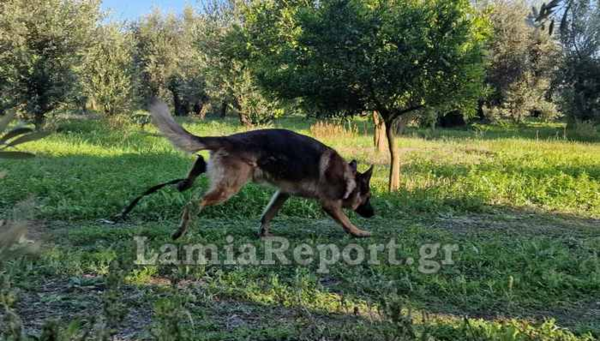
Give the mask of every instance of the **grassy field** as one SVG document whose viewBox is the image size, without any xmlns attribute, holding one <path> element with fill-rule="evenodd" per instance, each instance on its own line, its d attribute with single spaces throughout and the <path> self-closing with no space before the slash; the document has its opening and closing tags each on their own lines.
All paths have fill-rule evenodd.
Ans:
<svg viewBox="0 0 600 341">
<path fill-rule="evenodd" d="M 365 121 L 357 121 L 354 133 L 320 138 L 348 159 L 356 157 L 362 170 L 375 163 L 373 190 L 377 217 L 369 220 L 350 215 L 357 225 L 374 233 L 372 239 L 352 240 L 311 202 L 292 198 L 273 222 L 272 232 L 296 246 L 302 244 L 360 245 L 385 244 L 394 239 L 400 247 L 395 254 L 406 261 L 401 265 L 388 264 L 389 254 L 384 254 L 380 265 L 333 263 L 324 274 L 317 263 L 306 265 L 136 265 L 136 237 L 146 237 L 147 248 L 155 250 L 169 242 L 183 205 L 206 187 L 206 179 L 199 180 L 193 193 L 168 189 L 142 201 L 127 222 L 112 226 L 99 222 L 119 212 L 127 202 L 151 185 L 183 176 L 194 159 L 176 151 L 150 127 L 145 132 L 137 126 L 125 124 L 114 130 L 103 120 L 61 120 L 57 134 L 26 146 L 39 157 L 28 161 L 0 161 L 0 170 L 8 173 L 0 182 L 0 219 L 28 218 L 30 239 L 43 242 L 35 256 L 10 260 L 4 264 L 1 297 L 6 308 L 0 314 L 8 326 L 23 326 L 26 333 L 39 334 L 46 323 L 46 330 L 59 331 L 63 337 L 90 329 L 93 335 L 115 335 L 117 339 L 296 340 L 595 340 L 600 335 L 600 145 L 597 141 L 574 142 L 561 125 L 532 124 L 520 127 L 481 127 L 465 130 L 410 130 L 398 142 L 402 152 L 402 191 L 391 194 L 385 192 L 388 156 L 373 153 L 371 133 Z M 206 209 L 188 235 L 175 243 L 176 247 L 197 243 L 217 245 L 220 250 L 249 243 L 262 251 L 266 243 L 256 237 L 261 212 L 274 190 L 250 184 L 227 204 Z M 408 258 L 419 259 L 423 244 L 458 245 L 452 263 L 429 275 L 420 269 L 420 263 L 408 264 Z M 221 135 L 241 130 L 234 121 L 184 121 L 187 129 L 201 135 Z M 309 135 L 312 122 L 292 117 L 276 124 Z M 435 259 L 441 262 L 445 255 L 438 253 Z"/>
</svg>

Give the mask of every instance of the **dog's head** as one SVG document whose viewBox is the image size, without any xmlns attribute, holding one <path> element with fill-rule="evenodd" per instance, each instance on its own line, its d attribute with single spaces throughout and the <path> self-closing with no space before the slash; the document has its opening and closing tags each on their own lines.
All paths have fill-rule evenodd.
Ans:
<svg viewBox="0 0 600 341">
<path fill-rule="evenodd" d="M 372 165 L 366 172 L 362 173 L 358 172 L 356 159 L 349 163 L 349 165 L 355 176 L 356 187 L 352 196 L 350 196 L 353 202 L 350 205 L 356 213 L 365 218 L 371 218 L 376 214 L 370 202 L 371 197 L 370 182 L 373 172 L 374 167 Z"/>
</svg>

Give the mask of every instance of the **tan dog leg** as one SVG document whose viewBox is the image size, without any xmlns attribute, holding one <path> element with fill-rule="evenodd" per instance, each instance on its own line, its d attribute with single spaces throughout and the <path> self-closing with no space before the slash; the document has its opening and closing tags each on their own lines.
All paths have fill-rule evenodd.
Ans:
<svg viewBox="0 0 600 341">
<path fill-rule="evenodd" d="M 362 238 L 371 236 L 371 233 L 366 231 L 361 230 L 354 225 L 352 223 L 343 211 L 342 207 L 341 202 L 336 202 L 334 203 L 324 203 L 322 206 L 326 213 L 332 217 L 336 222 L 342 226 L 345 231 L 355 237 Z"/>
<path fill-rule="evenodd" d="M 211 158 L 211 166 L 208 167 L 208 171 L 211 182 L 211 188 L 202 198 L 198 206 L 192 200 L 187 204 L 183 211 L 179 228 L 172 236 L 174 240 L 179 238 L 186 233 L 191 220 L 197 216 L 205 207 L 219 204 L 226 201 L 239 192 L 239 191 L 249 180 L 252 169 L 249 165 L 236 159 L 228 158 L 225 154 L 215 153 Z"/>
<path fill-rule="evenodd" d="M 181 221 L 178 230 L 172 235 L 173 241 L 179 238 L 187 232 L 190 222 L 192 218 L 197 216 L 205 207 L 215 205 L 222 203 L 226 201 L 238 192 L 239 189 L 232 191 L 231 188 L 227 190 L 219 189 L 215 189 L 211 191 L 204 195 L 199 205 L 195 205 L 193 202 L 189 202 L 186 206 L 183 211 Z"/>
</svg>

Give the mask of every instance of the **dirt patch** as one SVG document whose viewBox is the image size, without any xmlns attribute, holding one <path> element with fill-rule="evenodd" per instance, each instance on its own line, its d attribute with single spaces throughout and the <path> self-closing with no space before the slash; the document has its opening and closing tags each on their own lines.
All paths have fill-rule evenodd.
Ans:
<svg viewBox="0 0 600 341">
<path fill-rule="evenodd" d="M 103 296 L 106 290 L 103 279 L 90 276 L 85 276 L 80 278 L 56 279 L 45 281 L 29 290 L 18 290 L 18 299 L 14 308 L 15 313 L 22 319 L 24 330 L 27 335 L 39 335 L 44 325 L 50 321 L 59 321 L 63 323 L 69 323 L 75 321 L 90 321 L 95 319 L 97 324 L 103 313 Z M 127 313 L 117 331 L 116 339 L 134 339 L 141 333 L 147 330 L 151 322 L 152 309 L 144 300 L 140 291 L 133 287 L 122 287 L 121 292 L 123 300 L 127 305 Z M 4 317 L 0 313 L 0 320 Z"/>
<path fill-rule="evenodd" d="M 539 320 L 546 318 L 555 318 L 561 326 L 568 327 L 575 327 L 579 324 L 598 323 L 600 320 L 600 298 L 596 300 L 579 302 L 578 302 L 569 307 L 558 308 L 545 311 L 540 311 L 534 313 Z"/>
<path fill-rule="evenodd" d="M 33 290 L 21 290 L 18 294 L 18 300 L 15 309 L 16 313 L 22 317 L 26 333 L 35 335 L 39 333 L 45 322 L 50 320 L 67 321 L 72 321 L 86 317 L 89 317 L 96 314 L 96 308 L 100 306 L 101 301 L 100 298 L 103 289 L 98 287 L 77 288 L 67 280 L 52 280 L 43 282 Z"/>
<path fill-rule="evenodd" d="M 589 237 L 591 234 L 600 235 L 600 230 L 596 229 L 600 224 L 600 220 L 596 219 L 589 219 L 564 216 L 552 216 L 544 217 L 531 213 L 527 213 L 510 212 L 503 214 L 479 214 L 441 218 L 437 219 L 433 226 L 451 230 L 458 233 L 469 233 L 475 231 L 492 231 L 504 230 L 516 233 L 544 234 L 563 235 L 567 233 L 574 237 Z"/>
</svg>

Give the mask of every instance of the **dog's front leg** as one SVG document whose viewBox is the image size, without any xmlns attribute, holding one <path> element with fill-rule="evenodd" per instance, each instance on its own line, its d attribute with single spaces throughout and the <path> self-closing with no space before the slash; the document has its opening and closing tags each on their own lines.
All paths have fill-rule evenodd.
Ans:
<svg viewBox="0 0 600 341">
<path fill-rule="evenodd" d="M 271 200 L 265 210 L 261 218 L 261 225 L 259 235 L 261 237 L 266 237 L 270 236 L 269 227 L 270 229 L 270 222 L 275 216 L 283 206 L 285 202 L 289 199 L 290 195 L 286 193 L 282 193 L 281 191 L 277 191 L 273 196 Z"/>
<path fill-rule="evenodd" d="M 371 233 L 366 231 L 361 230 L 354 225 L 352 223 L 343 211 L 341 201 L 333 202 L 322 203 L 322 206 L 325 212 L 329 215 L 338 223 L 343 227 L 345 231 L 355 237 L 362 238 L 371 236 Z"/>
</svg>

